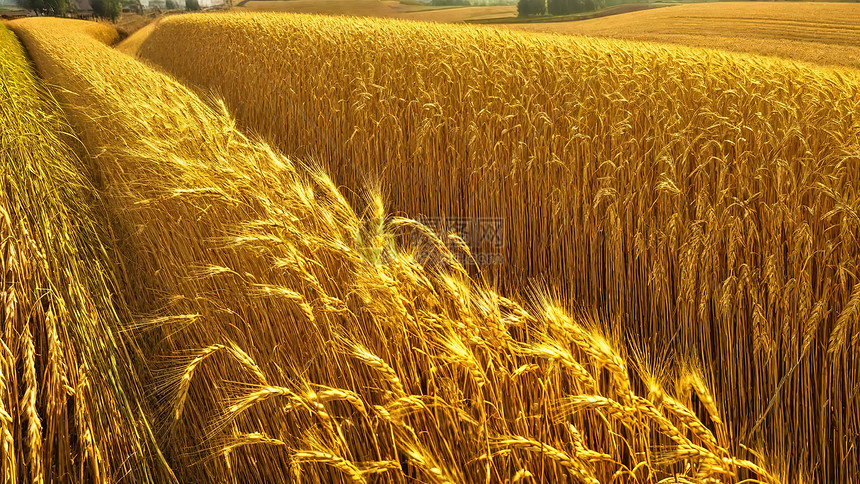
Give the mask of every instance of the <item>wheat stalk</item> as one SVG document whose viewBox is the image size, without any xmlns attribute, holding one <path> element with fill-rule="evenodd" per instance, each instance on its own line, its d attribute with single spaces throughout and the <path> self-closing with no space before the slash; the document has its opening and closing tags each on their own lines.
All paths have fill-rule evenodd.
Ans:
<svg viewBox="0 0 860 484">
<path fill-rule="evenodd" d="M 512 448 L 543 455 L 556 462 L 570 472 L 570 474 L 582 482 L 590 484 L 598 484 L 600 481 L 593 476 L 591 471 L 580 462 L 567 454 L 549 445 L 521 436 L 510 436 L 501 438 L 495 442 L 495 445 Z"/>
</svg>

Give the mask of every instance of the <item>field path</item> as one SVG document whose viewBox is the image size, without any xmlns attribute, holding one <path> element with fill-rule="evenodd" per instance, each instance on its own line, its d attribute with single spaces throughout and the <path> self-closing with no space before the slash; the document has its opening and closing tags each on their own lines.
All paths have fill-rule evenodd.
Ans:
<svg viewBox="0 0 860 484">
<path fill-rule="evenodd" d="M 116 49 L 120 51 L 131 55 L 139 49 L 141 45 L 155 29 L 163 17 L 159 17 L 144 27 L 138 30 L 128 37 L 124 39 L 116 45 Z"/>
</svg>

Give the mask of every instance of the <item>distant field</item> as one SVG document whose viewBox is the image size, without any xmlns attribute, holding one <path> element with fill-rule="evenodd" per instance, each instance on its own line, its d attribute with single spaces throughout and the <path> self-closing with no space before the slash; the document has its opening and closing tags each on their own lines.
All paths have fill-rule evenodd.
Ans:
<svg viewBox="0 0 860 484">
<path fill-rule="evenodd" d="M 391 0 L 259 0 L 247 2 L 238 6 L 236 10 L 244 10 L 254 12 L 279 12 L 376 17 L 383 17 L 441 22 L 458 22 L 491 18 L 507 17 L 516 15 L 516 6 L 441 7 L 429 7 L 421 5 L 407 5 Z"/>
<path fill-rule="evenodd" d="M 557 33 L 670 43 L 774 56 L 818 64 L 860 68 L 860 3 L 790 2 L 739 2 L 693 3 L 615 14 L 587 20 L 516 21 L 516 6 L 430 7 L 419 5 L 406 5 L 394 0 L 256 0 L 238 4 L 237 9 L 253 12 L 279 12 L 382 17 L 449 23 L 465 22 L 492 23 L 497 27 L 536 32 Z M 511 23 L 500 23 L 507 18 L 511 18 Z"/>
<path fill-rule="evenodd" d="M 516 10 L 501 17 L 487 17 L 479 19 L 469 19 L 469 22 L 477 24 L 486 24 L 491 25 L 496 24 L 549 23 L 579 21 L 632 12 L 656 8 L 660 8 L 674 5 L 669 3 L 656 2 L 652 3 L 626 3 L 610 6 L 599 10 L 563 15 L 553 15 L 518 17 Z"/>
<path fill-rule="evenodd" d="M 507 24 L 508 27 L 529 31 L 571 34 L 671 43 L 775 56 L 820 64 L 860 68 L 860 3 L 760 3 L 733 2 L 721 3 L 687 4 L 581 21 L 544 23 Z"/>
</svg>

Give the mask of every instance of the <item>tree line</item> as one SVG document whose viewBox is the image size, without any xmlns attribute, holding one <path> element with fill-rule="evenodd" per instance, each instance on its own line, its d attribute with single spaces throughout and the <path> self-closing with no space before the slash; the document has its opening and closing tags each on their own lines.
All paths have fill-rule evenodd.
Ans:
<svg viewBox="0 0 860 484">
<path fill-rule="evenodd" d="M 64 17 L 70 12 L 76 12 L 75 0 L 18 0 L 20 7 L 32 11 L 38 15 Z M 142 8 L 139 0 L 89 0 L 90 6 L 95 17 L 106 19 L 116 22 L 121 16 L 124 7 L 141 12 Z M 198 0 L 185 0 L 185 9 L 189 11 L 201 10 Z M 165 5 L 166 9 L 171 10 L 180 8 L 175 0 L 166 0 Z"/>
<path fill-rule="evenodd" d="M 75 12 L 77 8 L 74 0 L 19 0 L 19 5 L 23 8 L 32 11 L 38 15 L 64 17 L 70 12 Z M 94 16 L 100 18 L 109 19 L 114 22 L 119 19 L 122 13 L 123 5 L 123 0 L 89 0 Z M 139 6 L 139 0 L 134 0 L 137 5 Z"/>
</svg>

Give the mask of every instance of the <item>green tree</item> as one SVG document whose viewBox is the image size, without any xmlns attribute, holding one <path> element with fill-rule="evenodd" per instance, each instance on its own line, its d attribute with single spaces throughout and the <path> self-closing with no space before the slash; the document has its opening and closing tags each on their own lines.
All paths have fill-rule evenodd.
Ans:
<svg viewBox="0 0 860 484">
<path fill-rule="evenodd" d="M 122 13 L 122 9 L 121 0 L 90 0 L 94 15 L 101 18 L 108 19 L 115 23 L 120 17 Z"/>
<path fill-rule="evenodd" d="M 572 4 L 574 0 L 547 0 L 547 10 L 550 15 L 563 15 L 573 13 Z"/>
<path fill-rule="evenodd" d="M 186 10 L 191 11 L 197 11 L 201 9 L 198 0 L 185 0 Z"/>
<path fill-rule="evenodd" d="M 178 9 L 178 6 L 174 0 L 166 0 L 165 5 L 165 9 L 169 10 L 173 10 Z"/>
<path fill-rule="evenodd" d="M 546 13 L 546 0 L 519 0 L 517 7 L 519 17 L 524 17 L 532 15 L 542 15 Z"/>
<path fill-rule="evenodd" d="M 550 15 L 565 15 L 573 13 L 592 12 L 600 9 L 606 6 L 605 0 L 547 0 L 547 10 Z"/>
<path fill-rule="evenodd" d="M 552 15 L 562 15 L 571 14 L 594 11 L 604 7 L 605 5 L 604 0 L 548 0 L 548 6 L 547 4 L 548 13 Z"/>
<path fill-rule="evenodd" d="M 42 15 L 65 16 L 69 8 L 69 0 L 19 0 L 19 5 L 23 8 L 33 11 L 38 15 Z"/>
</svg>

